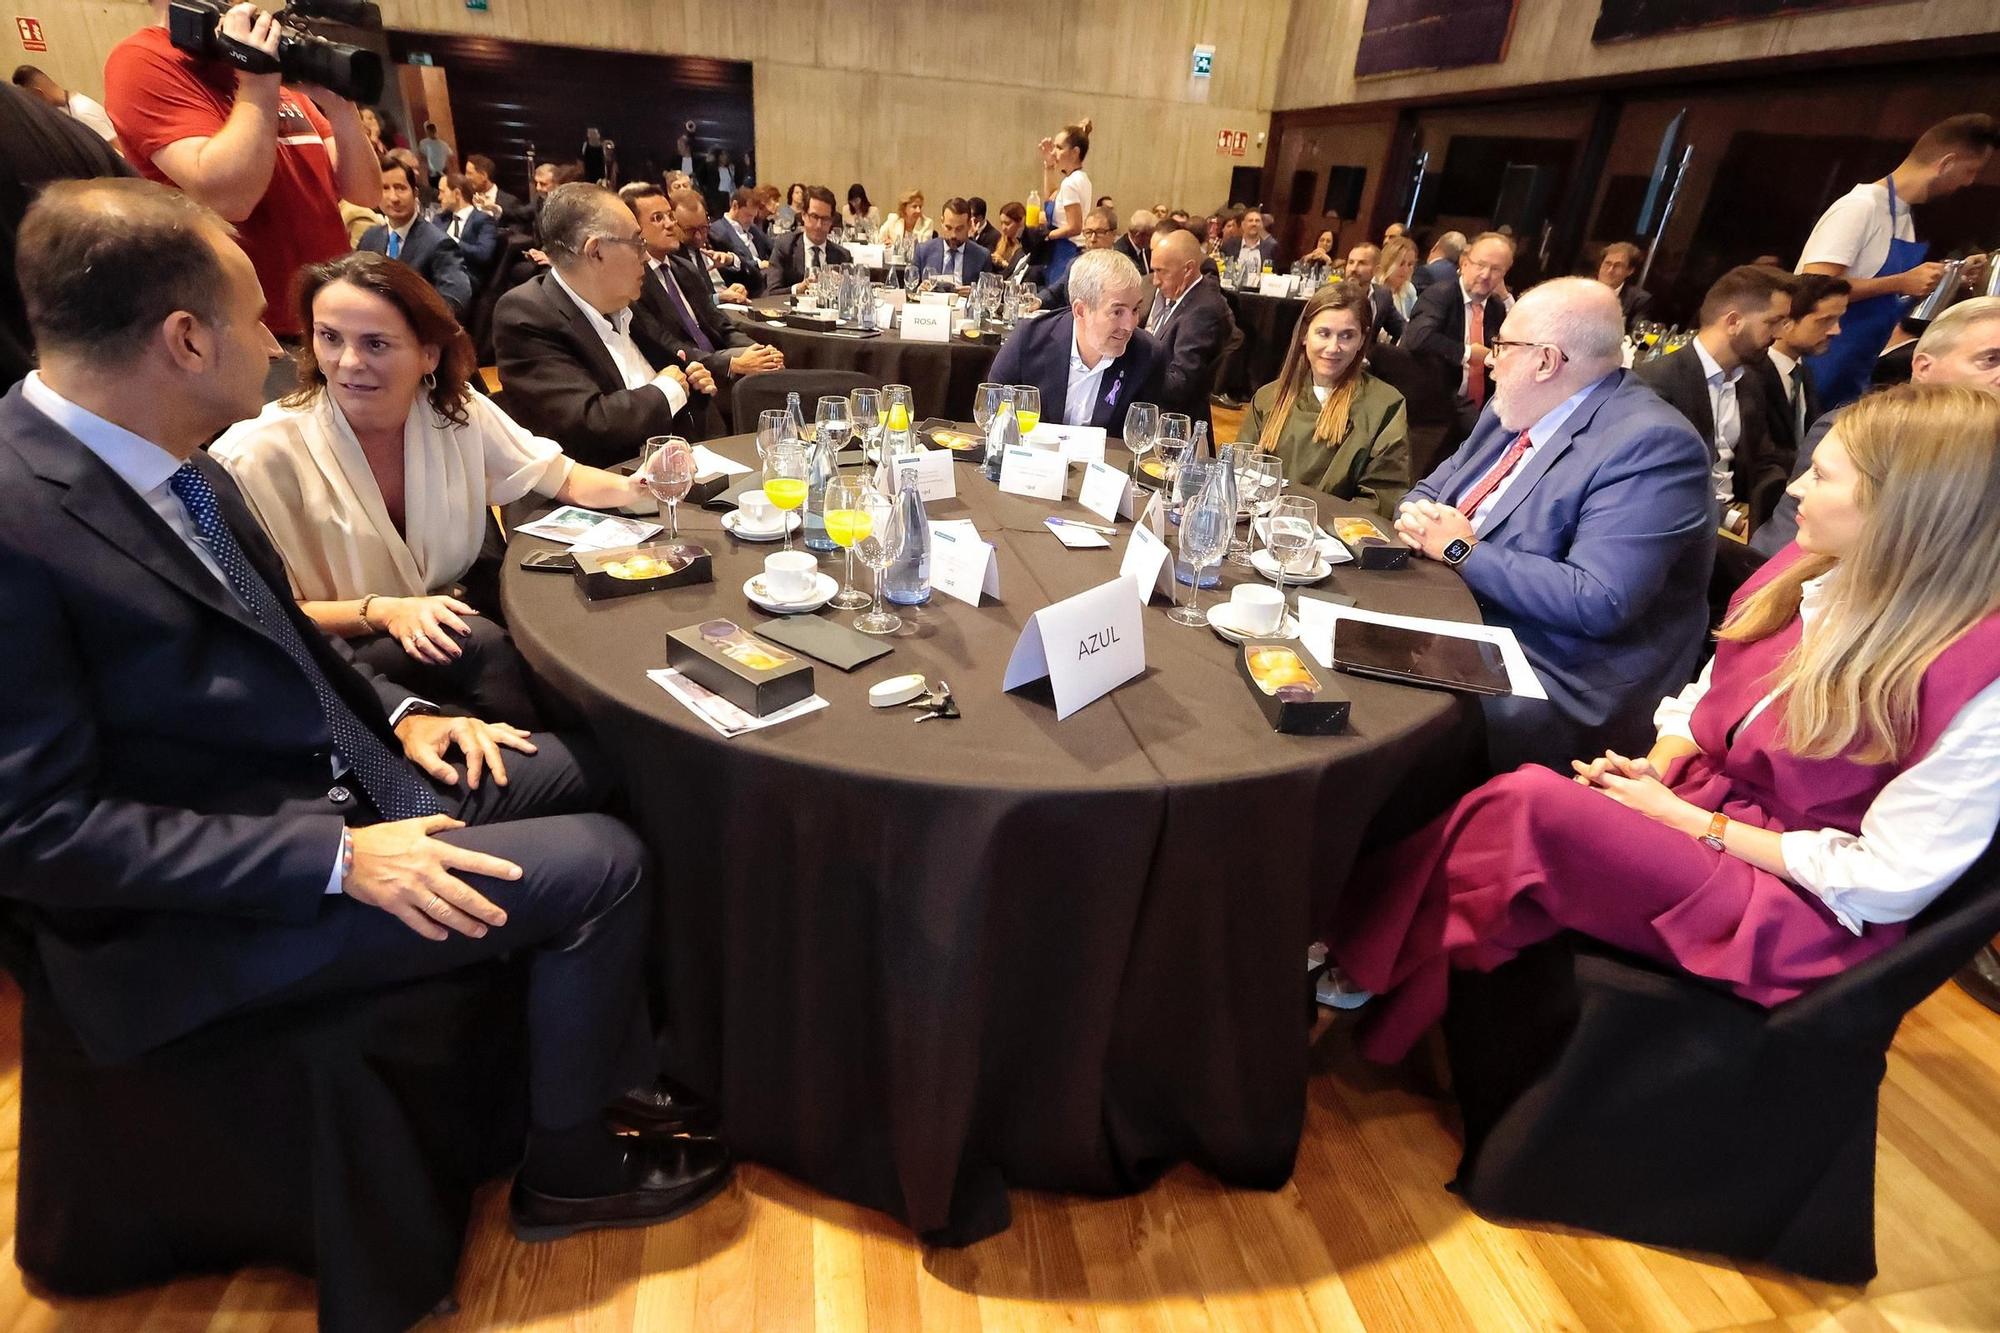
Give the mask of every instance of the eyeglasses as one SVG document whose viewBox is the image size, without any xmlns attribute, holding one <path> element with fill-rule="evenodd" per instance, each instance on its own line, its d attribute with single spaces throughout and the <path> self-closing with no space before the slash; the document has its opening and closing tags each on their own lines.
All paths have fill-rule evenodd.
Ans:
<svg viewBox="0 0 2000 1333">
<path fill-rule="evenodd" d="M 1558 346 L 1552 343 L 1494 338 L 1489 345 L 1495 358 L 1505 351 L 1512 348 L 1545 348 L 1556 353 L 1559 364 L 1569 361 L 1567 354 Z"/>
<path fill-rule="evenodd" d="M 1113 235 L 1112 229 L 1106 228 L 1094 228 L 1084 227 L 1079 234 L 1085 237 L 1097 237 Z"/>
<path fill-rule="evenodd" d="M 627 245 L 639 249 L 645 246 L 644 236 L 601 236 L 597 238 L 601 244 Z"/>
</svg>

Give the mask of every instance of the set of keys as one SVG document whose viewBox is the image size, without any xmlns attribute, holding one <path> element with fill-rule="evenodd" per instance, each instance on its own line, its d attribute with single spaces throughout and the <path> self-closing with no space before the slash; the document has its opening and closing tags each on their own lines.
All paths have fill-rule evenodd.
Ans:
<svg viewBox="0 0 2000 1333">
<path fill-rule="evenodd" d="M 927 689 L 923 696 L 908 703 L 905 707 L 925 710 L 914 720 L 918 722 L 939 719 L 958 719 L 961 715 L 948 683 L 941 679 L 935 691 Z"/>
<path fill-rule="evenodd" d="M 868 690 L 870 707 L 885 708 L 900 704 L 909 708 L 923 710 L 915 720 L 919 722 L 935 719 L 955 719 L 961 716 L 949 684 L 941 680 L 934 689 L 922 674 L 912 673 L 879 682 Z"/>
</svg>

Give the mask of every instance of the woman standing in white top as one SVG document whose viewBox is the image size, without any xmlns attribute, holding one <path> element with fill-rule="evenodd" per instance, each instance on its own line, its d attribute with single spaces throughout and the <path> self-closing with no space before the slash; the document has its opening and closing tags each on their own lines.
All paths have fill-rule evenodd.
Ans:
<svg viewBox="0 0 2000 1333">
<path fill-rule="evenodd" d="M 640 498 L 640 481 L 575 463 L 554 442 L 528 433 L 467 384 L 477 361 L 470 341 L 430 284 L 408 267 L 368 251 L 305 269 L 300 291 L 301 320 L 310 334 L 299 354 L 301 389 L 222 435 L 209 452 L 226 466 L 284 560 L 292 589 L 306 614 L 327 633 L 343 637 L 368 666 L 425 697 L 528 728 L 537 723 L 523 667 L 504 631 L 451 591 L 479 558 L 491 507 L 534 494 L 589 507 L 612 508 Z"/>
<path fill-rule="evenodd" d="M 1062 281 L 1070 264 L 1081 251 L 1076 239 L 1096 193 L 1082 166 L 1089 152 L 1092 121 L 1087 117 L 1081 123 L 1066 126 L 1052 138 L 1044 138 L 1039 145 L 1043 169 L 1043 185 L 1048 201 L 1048 265 L 1045 284 L 1052 287 Z"/>
</svg>

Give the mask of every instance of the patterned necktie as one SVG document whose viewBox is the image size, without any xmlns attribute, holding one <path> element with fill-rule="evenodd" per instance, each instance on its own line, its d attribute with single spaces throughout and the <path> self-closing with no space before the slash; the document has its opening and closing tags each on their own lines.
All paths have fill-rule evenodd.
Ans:
<svg viewBox="0 0 2000 1333">
<path fill-rule="evenodd" d="M 1469 400 L 1475 408 L 1482 406 L 1486 393 L 1486 368 L 1483 358 L 1468 358 L 1466 365 L 1466 392 Z M 1468 302 L 1466 318 L 1466 346 L 1485 345 L 1484 314 L 1484 300 L 1473 299 Z"/>
<path fill-rule="evenodd" d="M 1456 507 L 1468 519 L 1474 516 L 1479 507 L 1511 472 L 1529 449 L 1531 442 L 1528 432 L 1524 431 L 1518 436 L 1493 469 L 1462 497 Z"/>
<path fill-rule="evenodd" d="M 392 231 L 389 237 L 387 252 L 387 257 L 394 259 L 399 258 L 403 243 L 403 238 L 400 232 Z"/>
<path fill-rule="evenodd" d="M 217 498 L 208 481 L 191 461 L 180 466 L 169 482 L 236 594 L 306 678 L 324 714 L 338 752 L 378 810 L 389 821 L 442 813 L 443 807 L 432 789 L 418 778 L 408 761 L 395 753 L 357 716 L 329 681 L 267 583 L 250 565 L 220 512 Z"/>
</svg>

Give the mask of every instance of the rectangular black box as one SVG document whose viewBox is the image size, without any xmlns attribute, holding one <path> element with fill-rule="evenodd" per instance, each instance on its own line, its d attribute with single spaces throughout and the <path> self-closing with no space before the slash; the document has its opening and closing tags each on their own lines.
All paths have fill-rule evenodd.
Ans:
<svg viewBox="0 0 2000 1333">
<path fill-rule="evenodd" d="M 763 717 L 812 696 L 815 689 L 812 663 L 794 651 L 755 637 L 727 619 L 715 619 L 669 632 L 666 638 L 667 664 L 709 690 L 755 716 Z"/>
<path fill-rule="evenodd" d="M 1346 730 L 1351 706 L 1349 699 L 1332 684 L 1333 672 L 1317 667 L 1294 641 L 1253 639 L 1245 642 L 1238 658 L 1239 671 L 1251 693 L 1274 730 L 1287 734 L 1310 735 L 1336 734 Z M 1275 692 L 1260 684 L 1259 675 L 1278 683 Z M 1271 659 L 1289 653 L 1295 663 Z"/>
<path fill-rule="evenodd" d="M 596 551 L 574 551 L 575 579 L 587 598 L 592 600 L 633 595 L 658 589 L 712 582 L 712 559 L 707 549 L 696 544 L 660 542 Z M 657 568 L 665 572 L 645 572 Z"/>
</svg>

